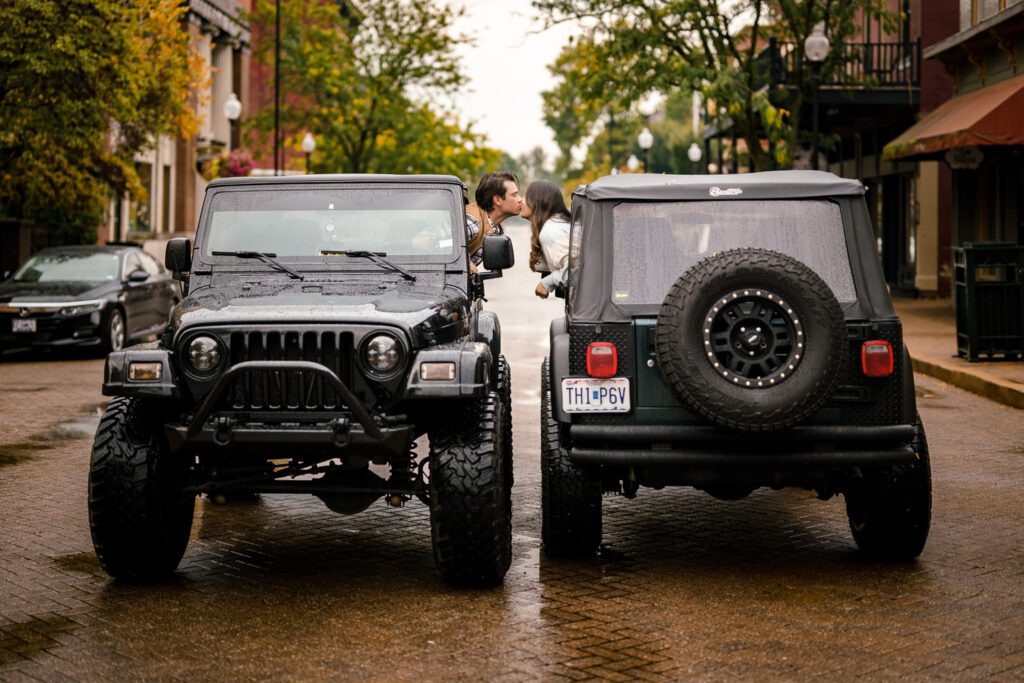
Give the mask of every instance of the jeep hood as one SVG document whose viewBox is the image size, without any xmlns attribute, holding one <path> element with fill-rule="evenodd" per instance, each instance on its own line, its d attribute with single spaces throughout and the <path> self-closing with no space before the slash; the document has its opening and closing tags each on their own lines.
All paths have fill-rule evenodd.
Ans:
<svg viewBox="0 0 1024 683">
<path fill-rule="evenodd" d="M 247 283 L 237 288 L 204 289 L 186 297 L 176 309 L 171 322 L 175 332 L 188 328 L 210 326 L 303 324 L 341 325 L 348 324 L 364 326 L 377 324 L 398 327 L 406 331 L 414 348 L 425 344 L 452 341 L 468 333 L 469 299 L 459 288 L 379 283 L 365 283 L 299 282 L 284 287 L 278 282 L 270 284 Z"/>
</svg>

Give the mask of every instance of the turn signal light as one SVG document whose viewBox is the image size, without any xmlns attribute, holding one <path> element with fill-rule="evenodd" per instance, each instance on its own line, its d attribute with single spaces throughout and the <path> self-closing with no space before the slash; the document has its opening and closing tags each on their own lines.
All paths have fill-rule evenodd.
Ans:
<svg viewBox="0 0 1024 683">
<path fill-rule="evenodd" d="M 589 376 L 597 378 L 609 378 L 615 376 L 617 372 L 617 349 L 615 345 L 609 342 L 592 342 L 587 346 L 586 360 L 587 372 Z"/>
<path fill-rule="evenodd" d="M 133 362 L 129 364 L 128 377 L 129 381 L 159 381 L 162 377 L 162 364 L 159 362 Z"/>
<path fill-rule="evenodd" d="M 865 376 L 870 377 L 885 377 L 891 375 L 894 370 L 894 358 L 891 344 L 883 340 L 865 341 L 862 347 L 862 369 Z"/>
<path fill-rule="evenodd" d="M 454 381 L 456 374 L 456 370 L 455 363 L 449 362 L 423 362 L 420 367 L 420 379 L 424 381 Z"/>
</svg>

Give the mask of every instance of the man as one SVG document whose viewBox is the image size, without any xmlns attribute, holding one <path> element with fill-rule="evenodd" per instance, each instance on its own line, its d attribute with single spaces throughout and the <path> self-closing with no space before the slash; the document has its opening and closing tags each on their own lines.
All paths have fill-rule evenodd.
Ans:
<svg viewBox="0 0 1024 683">
<path fill-rule="evenodd" d="M 475 194 L 476 203 L 466 206 L 467 243 L 471 261 L 471 268 L 474 273 L 483 261 L 483 242 L 485 237 L 492 234 L 503 235 L 502 222 L 512 216 L 519 215 L 523 207 L 523 201 L 519 193 L 518 181 L 514 174 L 506 172 L 496 172 L 485 175 L 478 183 Z"/>
</svg>

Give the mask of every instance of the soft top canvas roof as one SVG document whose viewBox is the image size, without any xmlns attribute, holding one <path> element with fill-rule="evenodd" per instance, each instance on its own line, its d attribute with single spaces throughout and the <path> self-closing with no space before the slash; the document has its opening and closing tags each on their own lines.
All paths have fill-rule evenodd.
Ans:
<svg viewBox="0 0 1024 683">
<path fill-rule="evenodd" d="M 391 184 L 410 183 L 440 183 L 455 184 L 464 188 L 462 181 L 455 176 L 443 175 L 354 174 L 312 174 L 314 175 L 260 176 L 237 177 L 216 179 L 209 184 L 210 188 L 229 186 L 260 185 L 296 185 L 329 183 L 333 184 L 342 183 L 387 183 Z"/>
<path fill-rule="evenodd" d="M 658 201 L 716 199 L 776 199 L 842 196 L 859 196 L 864 194 L 864 186 L 857 180 L 845 179 L 828 172 L 802 171 L 775 171 L 729 175 L 692 175 L 622 174 L 603 177 L 589 185 L 578 188 L 575 193 L 592 200 L 649 200 Z"/>
</svg>

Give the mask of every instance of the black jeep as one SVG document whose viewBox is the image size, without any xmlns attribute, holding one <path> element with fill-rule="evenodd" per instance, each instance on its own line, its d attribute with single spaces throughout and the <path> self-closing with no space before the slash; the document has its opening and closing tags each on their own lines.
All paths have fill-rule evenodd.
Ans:
<svg viewBox="0 0 1024 683">
<path fill-rule="evenodd" d="M 501 354 L 498 318 L 481 310 L 483 281 L 514 264 L 508 237 L 488 237 L 484 244 L 484 272 L 471 276 L 467 253 L 463 184 L 452 176 L 348 176 L 227 179 L 209 184 L 193 248 L 188 239 L 174 239 L 167 245 L 166 262 L 187 292 L 160 341 L 109 354 L 103 392 L 113 397 L 98 427 L 89 470 L 89 518 L 95 549 L 103 568 L 116 578 L 151 579 L 174 571 L 187 547 L 196 495 L 239 497 L 260 493 L 309 493 L 340 514 L 357 513 L 382 497 L 393 507 L 415 497 L 430 506 L 434 557 L 442 576 L 456 583 L 499 584 L 510 565 L 512 453 L 509 368 Z M 430 456 L 417 458 L 413 441 L 428 433 Z"/>
<path fill-rule="evenodd" d="M 922 552 L 930 525 L 931 487 L 928 447 L 916 407 L 911 361 L 881 272 L 862 184 L 826 173 L 790 171 L 724 177 L 625 175 L 603 178 L 574 192 L 569 273 L 565 317 L 552 322 L 550 354 L 542 373 L 543 544 L 549 554 L 577 555 L 595 552 L 601 541 L 601 493 L 635 496 L 639 487 L 694 486 L 722 499 L 740 499 L 761 486 L 814 489 L 822 499 L 843 493 L 854 539 L 863 551 L 885 559 L 912 559 Z"/>
</svg>

